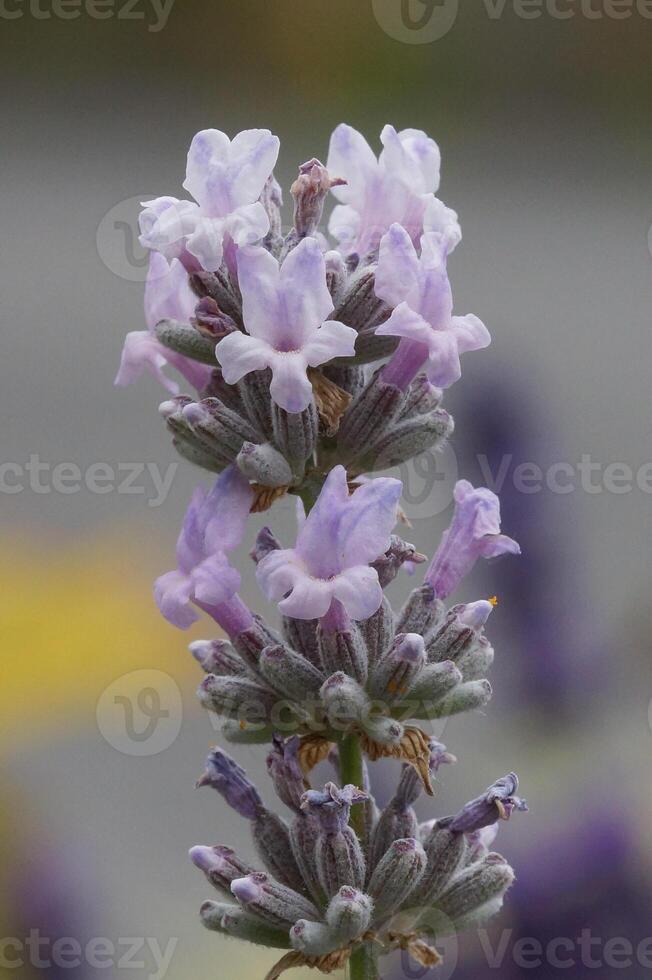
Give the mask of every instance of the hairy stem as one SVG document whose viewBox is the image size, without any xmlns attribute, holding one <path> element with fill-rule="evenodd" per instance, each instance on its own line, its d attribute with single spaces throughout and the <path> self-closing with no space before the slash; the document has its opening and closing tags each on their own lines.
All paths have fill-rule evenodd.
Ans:
<svg viewBox="0 0 652 980">
<path fill-rule="evenodd" d="M 350 735 L 343 739 L 339 746 L 340 774 L 342 785 L 353 784 L 362 789 L 363 783 L 363 759 L 359 740 L 356 735 Z M 355 949 L 349 962 L 349 980 L 378 980 L 377 951 L 374 943 L 365 943 Z M 356 804 L 351 811 L 351 825 L 360 840 L 364 842 L 365 830 L 363 804 Z"/>
</svg>

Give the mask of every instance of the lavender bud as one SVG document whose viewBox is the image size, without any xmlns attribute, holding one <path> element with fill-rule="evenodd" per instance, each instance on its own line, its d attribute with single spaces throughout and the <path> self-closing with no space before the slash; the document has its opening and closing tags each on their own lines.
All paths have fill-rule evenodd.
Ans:
<svg viewBox="0 0 652 980">
<path fill-rule="evenodd" d="M 184 420 L 190 425 L 193 432 L 207 447 L 212 452 L 228 453 L 229 457 L 235 459 L 245 442 L 259 439 L 259 433 L 241 416 L 227 408 L 216 399 L 211 398 L 197 403 L 191 403 L 183 409 Z"/>
<path fill-rule="evenodd" d="M 395 841 L 376 867 L 373 872 L 367 889 L 375 904 L 375 915 L 377 919 L 398 911 L 414 890 L 422 876 L 426 866 L 426 854 L 421 844 L 414 837 Z"/>
<path fill-rule="evenodd" d="M 408 698 L 410 705 L 410 716 L 416 719 L 428 719 L 436 716 L 437 706 L 442 699 L 455 691 L 462 682 L 462 674 L 452 661 L 444 661 L 443 663 L 429 664 L 424 667 L 410 688 Z"/>
<path fill-rule="evenodd" d="M 332 899 L 326 912 L 326 922 L 337 937 L 339 948 L 344 947 L 360 937 L 368 930 L 373 910 L 373 903 L 369 896 L 358 890 L 349 886 L 343 886 Z"/>
<path fill-rule="evenodd" d="M 155 326 L 155 335 L 161 344 L 171 350 L 199 362 L 212 366 L 216 364 L 215 349 L 215 341 L 207 338 L 190 325 L 182 323 L 169 319 L 163 319 Z"/>
<path fill-rule="evenodd" d="M 220 749 L 213 749 L 207 758 L 206 765 L 206 770 L 197 783 L 197 787 L 209 786 L 218 792 L 237 813 L 250 821 L 255 820 L 263 808 L 262 800 L 256 788 L 247 776 L 246 772 L 233 759 Z"/>
<path fill-rule="evenodd" d="M 281 817 L 262 808 L 257 815 L 252 827 L 252 834 L 256 849 L 268 872 L 281 883 L 298 892 L 303 892 L 305 887 L 302 875 L 294 856 L 288 827 Z"/>
<path fill-rule="evenodd" d="M 388 316 L 391 311 L 384 302 L 377 297 L 375 291 L 375 267 L 368 266 L 360 271 L 352 278 L 334 312 L 332 318 L 353 327 L 357 331 L 374 328 Z"/>
<path fill-rule="evenodd" d="M 367 655 L 370 668 L 379 661 L 384 653 L 391 645 L 394 639 L 394 615 L 390 605 L 384 595 L 381 606 L 372 616 L 358 624 L 359 629 L 367 649 Z"/>
<path fill-rule="evenodd" d="M 413 905 L 429 905 L 444 891 L 463 864 L 467 850 L 467 846 L 463 835 L 454 833 L 450 829 L 435 822 L 433 828 L 423 842 L 427 863 L 424 874 L 411 899 Z"/>
<path fill-rule="evenodd" d="M 331 363 L 322 367 L 321 369 L 326 377 L 340 388 L 354 397 L 358 395 L 365 385 L 365 372 L 363 367 L 356 365 L 337 364 Z"/>
<path fill-rule="evenodd" d="M 398 387 L 384 383 L 377 371 L 363 390 L 352 403 L 341 421 L 338 436 L 338 448 L 345 458 L 355 458 L 362 454 L 367 456 L 369 446 L 374 444 L 398 415 L 403 405 L 404 394 Z"/>
<path fill-rule="evenodd" d="M 467 860 L 467 864 L 473 863 L 486 857 L 490 851 L 498 833 L 499 823 L 496 823 L 468 833 L 466 837 L 468 845 Z"/>
<path fill-rule="evenodd" d="M 216 398 L 227 407 L 241 415 L 246 417 L 247 413 L 243 402 L 236 386 L 227 384 L 224 380 L 221 368 L 216 365 L 213 369 L 210 376 L 210 380 L 201 393 L 201 399 Z"/>
<path fill-rule="evenodd" d="M 478 680 L 484 678 L 492 665 L 494 660 L 494 651 L 488 640 L 483 636 L 479 636 L 471 649 L 461 655 L 457 661 L 457 665 L 465 681 Z"/>
<path fill-rule="evenodd" d="M 317 641 L 321 660 L 325 673 L 330 674 L 342 671 L 363 685 L 367 682 L 368 664 L 367 651 L 359 629 L 355 624 L 349 621 L 345 629 L 337 629 L 332 631 L 320 623 L 317 632 Z"/>
<path fill-rule="evenodd" d="M 426 658 L 424 641 L 420 635 L 413 633 L 397 634 L 393 644 L 374 669 L 370 686 L 371 695 L 392 704 L 409 694 L 411 687 L 425 665 Z"/>
<path fill-rule="evenodd" d="M 316 818 L 305 811 L 297 815 L 290 828 L 290 838 L 296 862 L 300 869 L 306 889 L 315 902 L 320 906 L 324 905 L 325 895 L 319 880 L 316 855 L 318 839 L 320 835 L 319 822 Z"/>
<path fill-rule="evenodd" d="M 432 586 L 426 584 L 412 591 L 398 617 L 397 630 L 401 632 L 411 632 L 418 633 L 424 636 L 441 623 L 445 614 L 445 608 L 441 600 L 436 598 Z"/>
<path fill-rule="evenodd" d="M 291 193 L 295 201 L 294 222 L 297 238 L 300 239 L 313 234 L 318 227 L 322 216 L 325 200 L 332 187 L 345 185 L 346 181 L 340 178 L 331 178 L 328 171 L 320 161 L 314 158 L 299 166 L 299 175 L 291 187 Z"/>
<path fill-rule="evenodd" d="M 288 928 L 300 918 L 316 921 L 320 921 L 320 912 L 307 898 L 271 879 L 264 873 L 257 872 L 235 880 L 231 884 L 231 891 L 238 901 L 246 910 L 259 916 L 274 925 Z"/>
<path fill-rule="evenodd" d="M 462 809 L 450 822 L 449 829 L 459 833 L 469 833 L 494 824 L 499 819 L 508 820 L 514 810 L 527 811 L 527 804 L 516 795 L 518 788 L 518 778 L 515 773 L 509 773 L 494 783 L 479 797 L 466 804 Z"/>
<path fill-rule="evenodd" d="M 268 719 L 278 701 L 278 694 L 263 687 L 254 680 L 246 677 L 219 677 L 209 674 L 202 682 L 197 692 L 200 703 L 207 709 L 222 715 L 244 719 L 251 715 L 261 719 Z"/>
<path fill-rule="evenodd" d="M 427 560 L 425 556 L 418 553 L 415 546 L 404 541 L 395 535 L 391 535 L 390 547 L 384 555 L 371 564 L 378 574 L 380 585 L 384 589 L 395 579 L 403 565 L 407 562 L 415 564 L 422 564 Z"/>
<path fill-rule="evenodd" d="M 281 642 L 279 635 L 273 630 L 259 617 L 254 615 L 254 622 L 252 626 L 231 637 L 234 648 L 244 661 L 253 671 L 257 671 L 260 655 L 265 647 Z"/>
<path fill-rule="evenodd" d="M 368 795 L 350 784 L 340 790 L 332 783 L 327 783 L 323 791 L 308 791 L 304 796 L 303 807 L 319 822 L 319 837 L 316 849 L 316 862 L 320 883 L 328 897 L 333 897 L 343 885 L 350 885 L 362 889 L 365 877 L 365 859 L 360 843 L 354 832 L 348 824 L 352 805 L 366 801 Z"/>
<path fill-rule="evenodd" d="M 346 732 L 353 726 L 360 723 L 369 710 L 369 698 L 366 692 L 353 678 L 342 672 L 330 676 L 320 689 L 320 697 L 332 729 L 339 732 Z"/>
<path fill-rule="evenodd" d="M 468 652 L 476 641 L 493 608 L 490 602 L 481 601 L 476 603 L 455 606 L 447 613 L 446 618 L 437 631 L 428 641 L 427 646 L 428 658 L 430 662 L 437 662 L 443 660 L 451 660 L 455 661 Z"/>
<path fill-rule="evenodd" d="M 266 556 L 276 550 L 280 550 L 282 546 L 269 527 L 263 527 L 258 533 L 254 546 L 250 553 L 250 556 L 257 565 Z"/>
<path fill-rule="evenodd" d="M 218 675 L 241 676 L 246 673 L 246 668 L 243 662 L 233 648 L 232 644 L 228 640 L 217 639 L 212 641 L 197 640 L 192 642 L 189 646 L 190 651 L 201 666 L 205 673 Z"/>
<path fill-rule="evenodd" d="M 348 277 L 348 270 L 344 259 L 340 253 L 334 249 L 325 253 L 326 280 L 329 291 L 334 302 L 334 306 L 338 304 Z M 337 378 L 332 378 L 337 384 Z"/>
<path fill-rule="evenodd" d="M 401 723 L 383 714 L 378 714 L 366 713 L 363 719 L 363 728 L 365 732 L 372 741 L 385 745 L 392 746 L 399 746 L 405 733 L 405 729 Z"/>
<path fill-rule="evenodd" d="M 328 926 L 321 922 L 312 922 L 304 920 L 298 920 L 290 930 L 290 940 L 292 947 L 306 956 L 318 958 L 329 954 L 338 948 L 338 936 Z"/>
<path fill-rule="evenodd" d="M 366 451 L 362 451 L 357 464 L 365 471 L 374 471 L 387 469 L 401 464 L 426 451 L 438 446 L 453 434 L 454 426 L 452 417 L 443 409 L 437 409 L 427 415 L 421 415 L 395 423 Z"/>
<path fill-rule="evenodd" d="M 267 682 L 282 694 L 301 703 L 310 697 L 316 695 L 324 681 L 324 675 L 300 654 L 281 644 L 267 647 L 261 653 L 259 664 L 260 672 Z"/>
<path fill-rule="evenodd" d="M 267 770 L 273 782 L 276 793 L 282 802 L 297 813 L 301 812 L 301 806 L 303 795 L 306 790 L 306 781 L 298 758 L 298 754 L 301 742 L 299 737 L 295 735 L 285 740 L 276 735 L 273 740 L 273 746 L 266 759 Z"/>
<path fill-rule="evenodd" d="M 303 475 L 306 462 L 313 453 L 317 442 L 318 430 L 318 418 L 314 403 L 302 412 L 297 414 L 289 414 L 275 403 L 271 404 L 272 415 L 273 437 L 274 442 L 288 462 L 295 477 L 299 480 Z"/>
<path fill-rule="evenodd" d="M 429 718 L 433 719 L 445 717 L 483 707 L 488 703 L 492 695 L 492 689 L 490 683 L 486 680 L 479 680 L 462 683 L 455 687 L 452 692 L 439 700 L 432 708 Z"/>
<path fill-rule="evenodd" d="M 270 225 L 270 230 L 268 234 L 268 239 L 274 240 L 280 237 L 282 228 L 282 217 L 281 210 L 283 203 L 282 189 L 272 172 L 268 178 L 263 189 L 260 200 L 268 216 Z"/>
<path fill-rule="evenodd" d="M 323 668 L 317 637 L 318 620 L 300 620 L 287 617 L 283 617 L 283 633 L 289 644 L 320 670 Z"/>
<path fill-rule="evenodd" d="M 437 901 L 438 909 L 456 923 L 463 920 L 468 921 L 469 917 L 478 915 L 487 905 L 491 905 L 491 912 L 495 911 L 497 900 L 501 905 L 504 895 L 514 881 L 514 872 L 500 855 L 490 853 L 487 857 L 462 871 Z"/>
<path fill-rule="evenodd" d="M 238 466 L 243 474 L 250 480 L 263 486 L 270 487 L 281 487 L 288 486 L 292 481 L 292 473 L 289 465 L 283 455 L 269 443 L 260 445 L 249 442 L 244 442 L 236 460 Z"/>
<path fill-rule="evenodd" d="M 213 298 L 209 297 L 203 297 L 196 306 L 194 316 L 190 321 L 192 326 L 203 336 L 210 340 L 219 340 L 228 334 L 239 330 L 232 318 L 223 313 Z"/>
<path fill-rule="evenodd" d="M 252 873 L 254 869 L 247 863 L 238 858 L 234 851 L 229 848 L 222 846 L 209 847 L 205 846 L 196 846 L 190 849 L 189 855 L 192 861 L 205 875 L 212 886 L 227 895 L 231 895 L 230 887 L 233 880 Z"/>
<path fill-rule="evenodd" d="M 422 374 L 417 376 L 411 383 L 406 393 L 406 398 L 403 409 L 399 417 L 400 420 L 417 415 L 424 415 L 430 413 L 439 407 L 442 399 L 443 391 L 430 383 L 426 376 Z"/>
<path fill-rule="evenodd" d="M 272 438 L 273 430 L 271 408 L 271 397 L 269 392 L 272 375 L 269 369 L 249 373 L 237 384 L 237 389 L 251 421 L 264 435 L 268 439 Z"/>
<path fill-rule="evenodd" d="M 185 460 L 195 466 L 213 473 L 220 473 L 229 465 L 229 461 L 213 455 L 208 452 L 194 437 L 190 438 L 175 436 L 172 441 L 173 446 L 179 455 Z"/>
<path fill-rule="evenodd" d="M 235 293 L 227 269 L 223 266 L 215 272 L 208 272 L 200 270 L 192 274 L 189 279 L 190 286 L 199 298 L 208 297 L 214 300 L 221 311 L 234 320 L 239 329 L 243 328 L 241 298 Z"/>
<path fill-rule="evenodd" d="M 236 905 L 207 901 L 200 907 L 200 918 L 205 928 L 245 941 L 258 945 L 278 949 L 290 949 L 290 944 L 287 930 L 273 928 Z"/>
</svg>

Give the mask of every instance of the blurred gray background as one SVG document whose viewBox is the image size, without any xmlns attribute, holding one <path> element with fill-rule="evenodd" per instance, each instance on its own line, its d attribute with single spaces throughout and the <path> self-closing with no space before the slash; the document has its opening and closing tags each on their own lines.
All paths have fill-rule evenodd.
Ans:
<svg viewBox="0 0 652 980">
<path fill-rule="evenodd" d="M 490 632 L 496 646 L 495 697 L 484 714 L 451 721 L 444 739 L 461 761 L 443 774 L 436 802 L 422 806 L 424 817 L 450 812 L 508 769 L 517 769 L 532 810 L 502 830 L 499 844 L 522 877 L 499 925 L 542 940 L 588 927 L 603 939 L 628 936 L 635 946 L 649 920 L 650 721 L 649 567 L 652 478 L 651 412 L 652 184 L 650 20 L 633 3 L 627 19 L 614 19 L 612 5 L 567 3 L 573 17 L 524 19 L 510 3 L 493 19 L 482 2 L 465 5 L 445 35 L 427 44 L 398 22 L 390 4 L 336 0 L 176 0 L 164 25 L 144 0 L 126 17 L 124 0 L 106 7 L 101 21 L 82 7 L 67 21 L 45 0 L 37 7 L 13 2 L 0 10 L 4 178 L 0 205 L 3 246 L 2 420 L 2 613 L 8 668 L 2 707 L 5 781 L 0 906 L 8 915 L 2 936 L 25 938 L 33 927 L 52 937 L 176 940 L 167 978 L 263 976 L 274 956 L 223 942 L 200 929 L 196 911 L 209 890 L 185 858 L 190 844 L 222 842 L 248 848 L 246 830 L 209 791 L 193 794 L 192 785 L 215 733 L 191 696 L 198 677 L 184 648 L 188 639 L 212 633 L 202 625 L 187 638 L 161 623 L 152 608 L 151 580 L 173 564 L 174 542 L 190 493 L 202 475 L 181 464 L 160 507 L 147 469 L 134 481 L 137 492 L 56 492 L 50 477 L 56 464 L 162 467 L 178 462 L 156 410 L 165 393 L 149 376 L 127 390 L 112 388 L 125 332 L 142 328 L 143 254 L 135 239 L 137 200 L 160 194 L 182 195 L 186 148 L 197 129 L 269 127 L 283 142 L 277 175 L 287 194 L 299 162 L 326 155 L 331 130 L 342 120 L 361 130 L 376 149 L 382 124 L 423 128 L 440 143 L 443 159 L 441 198 L 459 211 L 465 240 L 450 264 L 457 311 L 478 313 L 493 332 L 492 348 L 466 358 L 463 378 L 446 400 L 458 424 L 452 447 L 434 473 L 427 467 L 403 473 L 412 493 L 410 538 L 430 554 L 449 518 L 450 488 L 456 474 L 483 483 L 482 453 L 494 474 L 507 459 L 503 496 L 504 528 L 523 544 L 518 568 L 502 563 L 478 571 L 461 598 L 500 595 Z M 163 671 L 183 694 L 179 736 L 151 757 L 137 758 L 108 744 L 95 711 L 104 691 L 119 678 L 142 669 Z M 558 475 L 564 492 L 520 493 L 512 478 L 514 464 L 571 465 Z M 494 976 L 480 945 L 471 938 L 457 976 Z M 106 977 L 86 962 L 76 969 L 25 965 L 25 976 Z M 509 952 L 501 976 L 556 977 L 554 965 L 520 969 Z M 270 518 L 278 534 L 292 534 L 292 506 L 284 501 Z M 250 771 L 264 772 L 263 748 L 236 752 Z M 39 492 L 24 469 L 32 456 L 47 465 Z M 251 569 L 243 560 L 246 597 L 259 604 Z M 147 947 L 136 976 L 158 975 Z M 588 458 L 595 466 L 589 488 L 575 468 Z M 636 962 L 625 973 L 638 980 L 648 969 Z M 398 601 L 412 585 L 404 578 L 393 591 Z M 0 977 L 22 975 L 2 961 Z M 600 977 L 621 976 L 602 961 Z"/>
</svg>

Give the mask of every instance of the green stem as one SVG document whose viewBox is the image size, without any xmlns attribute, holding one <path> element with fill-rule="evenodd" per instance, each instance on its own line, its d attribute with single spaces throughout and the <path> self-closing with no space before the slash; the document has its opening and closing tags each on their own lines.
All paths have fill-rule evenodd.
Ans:
<svg viewBox="0 0 652 980">
<path fill-rule="evenodd" d="M 374 943 L 369 942 L 357 947 L 353 953 L 349 961 L 349 980 L 378 980 L 379 976 L 378 967 L 378 960 L 377 949 Z"/>
<path fill-rule="evenodd" d="M 361 789 L 363 785 L 363 758 L 359 738 L 355 735 L 349 735 L 339 743 L 340 775 L 342 785 L 353 784 Z M 349 963 L 349 980 L 379 980 L 377 948 L 374 943 L 368 942 L 357 947 L 352 954 Z M 362 843 L 365 837 L 364 804 L 358 804 L 352 807 L 350 823 Z"/>
</svg>

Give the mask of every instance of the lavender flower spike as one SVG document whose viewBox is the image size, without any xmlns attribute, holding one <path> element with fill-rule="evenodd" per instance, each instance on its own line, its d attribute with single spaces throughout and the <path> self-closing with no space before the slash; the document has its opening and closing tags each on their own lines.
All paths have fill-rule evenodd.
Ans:
<svg viewBox="0 0 652 980">
<path fill-rule="evenodd" d="M 178 200 L 172 197 L 162 197 L 145 203 L 140 218 L 140 243 L 146 248 L 161 252 L 168 259 L 179 258 L 192 268 L 192 259 L 207 271 L 216 271 L 222 262 L 226 242 L 233 242 L 239 246 L 260 241 L 269 231 L 269 218 L 259 198 L 277 160 L 280 141 L 267 130 L 249 130 L 239 133 L 232 141 L 222 132 L 212 129 L 196 133 L 189 150 L 184 188 L 195 198 L 195 202 Z"/>
<path fill-rule="evenodd" d="M 326 167 L 331 175 L 346 179 L 346 185 L 333 187 L 332 192 L 341 203 L 332 212 L 329 230 L 339 241 L 341 250 L 364 256 L 376 249 L 382 236 L 392 223 L 400 222 L 416 243 L 423 232 L 424 215 L 439 185 L 441 157 L 438 145 L 421 130 L 407 129 L 397 133 L 392 125 L 385 126 L 380 137 L 384 148 L 378 160 L 363 136 L 350 126 L 341 123 L 332 134 Z"/>
<path fill-rule="evenodd" d="M 323 617 L 337 600 L 353 620 L 365 620 L 376 612 L 382 601 L 382 591 L 376 570 L 369 565 L 388 550 L 392 530 L 397 520 L 397 509 L 402 487 L 399 480 L 384 478 L 371 480 L 349 495 L 346 472 L 342 466 L 337 466 L 330 473 L 314 506 L 299 531 L 295 548 L 272 551 L 257 566 L 258 583 L 269 599 L 278 602 L 280 611 L 291 617 L 308 620 Z"/>
<path fill-rule="evenodd" d="M 376 329 L 376 336 L 393 336 L 402 338 L 398 349 L 383 371 L 383 380 L 403 389 L 423 367 L 431 384 L 441 388 L 448 388 L 461 377 L 460 353 L 486 348 L 491 340 L 489 332 L 482 322 L 473 315 L 458 317 L 452 315 L 453 306 L 452 293 L 446 267 L 446 240 L 436 233 L 425 233 L 421 240 L 421 254 L 419 258 L 408 232 L 398 224 L 393 224 L 381 242 L 375 285 L 376 295 L 395 309 L 388 320 Z"/>
<path fill-rule="evenodd" d="M 118 386 L 127 386 L 138 380 L 146 370 L 153 374 L 168 391 L 175 395 L 179 394 L 179 385 L 165 375 L 163 370 L 166 364 L 176 368 L 191 385 L 199 391 L 206 385 L 210 376 L 210 368 L 172 351 L 161 344 L 154 334 L 155 324 L 164 319 L 169 319 L 188 322 L 193 314 L 196 300 L 188 284 L 187 272 L 176 258 L 169 264 L 163 255 L 151 252 L 145 289 L 144 305 L 147 330 L 129 332 L 125 338 L 120 366 L 114 382 Z"/>
<path fill-rule="evenodd" d="M 155 599 L 164 617 L 175 626 L 186 629 L 200 617 L 190 606 L 193 602 L 210 613 L 232 600 L 240 585 L 240 574 L 228 561 L 227 555 L 240 545 L 253 497 L 253 493 L 248 482 L 234 465 L 223 472 L 208 495 L 201 487 L 195 491 L 186 515 L 177 544 L 177 569 L 157 578 L 154 588 Z"/>
<path fill-rule="evenodd" d="M 475 489 L 467 480 L 457 481 L 454 493 L 455 509 L 450 527 L 445 531 L 440 544 L 425 576 L 425 582 L 433 587 L 436 597 L 443 599 L 452 593 L 464 577 L 470 572 L 479 557 L 492 558 L 504 554 L 520 554 L 520 547 L 516 541 L 501 533 L 499 499 L 493 492 L 485 488 Z"/>
<path fill-rule="evenodd" d="M 318 366 L 336 357 L 354 356 L 356 331 L 337 321 L 327 319 L 333 308 L 333 301 L 327 287 L 324 257 L 315 238 L 305 238 L 287 257 L 282 265 L 265 249 L 252 247 L 240 250 L 237 261 L 239 282 L 243 300 L 243 318 L 248 333 L 234 332 L 223 338 L 215 349 L 226 383 L 235 384 L 251 372 L 269 367 L 272 371 L 271 398 L 286 412 L 296 414 L 307 408 L 312 399 L 312 387 L 307 375 L 307 368 Z"/>
</svg>

